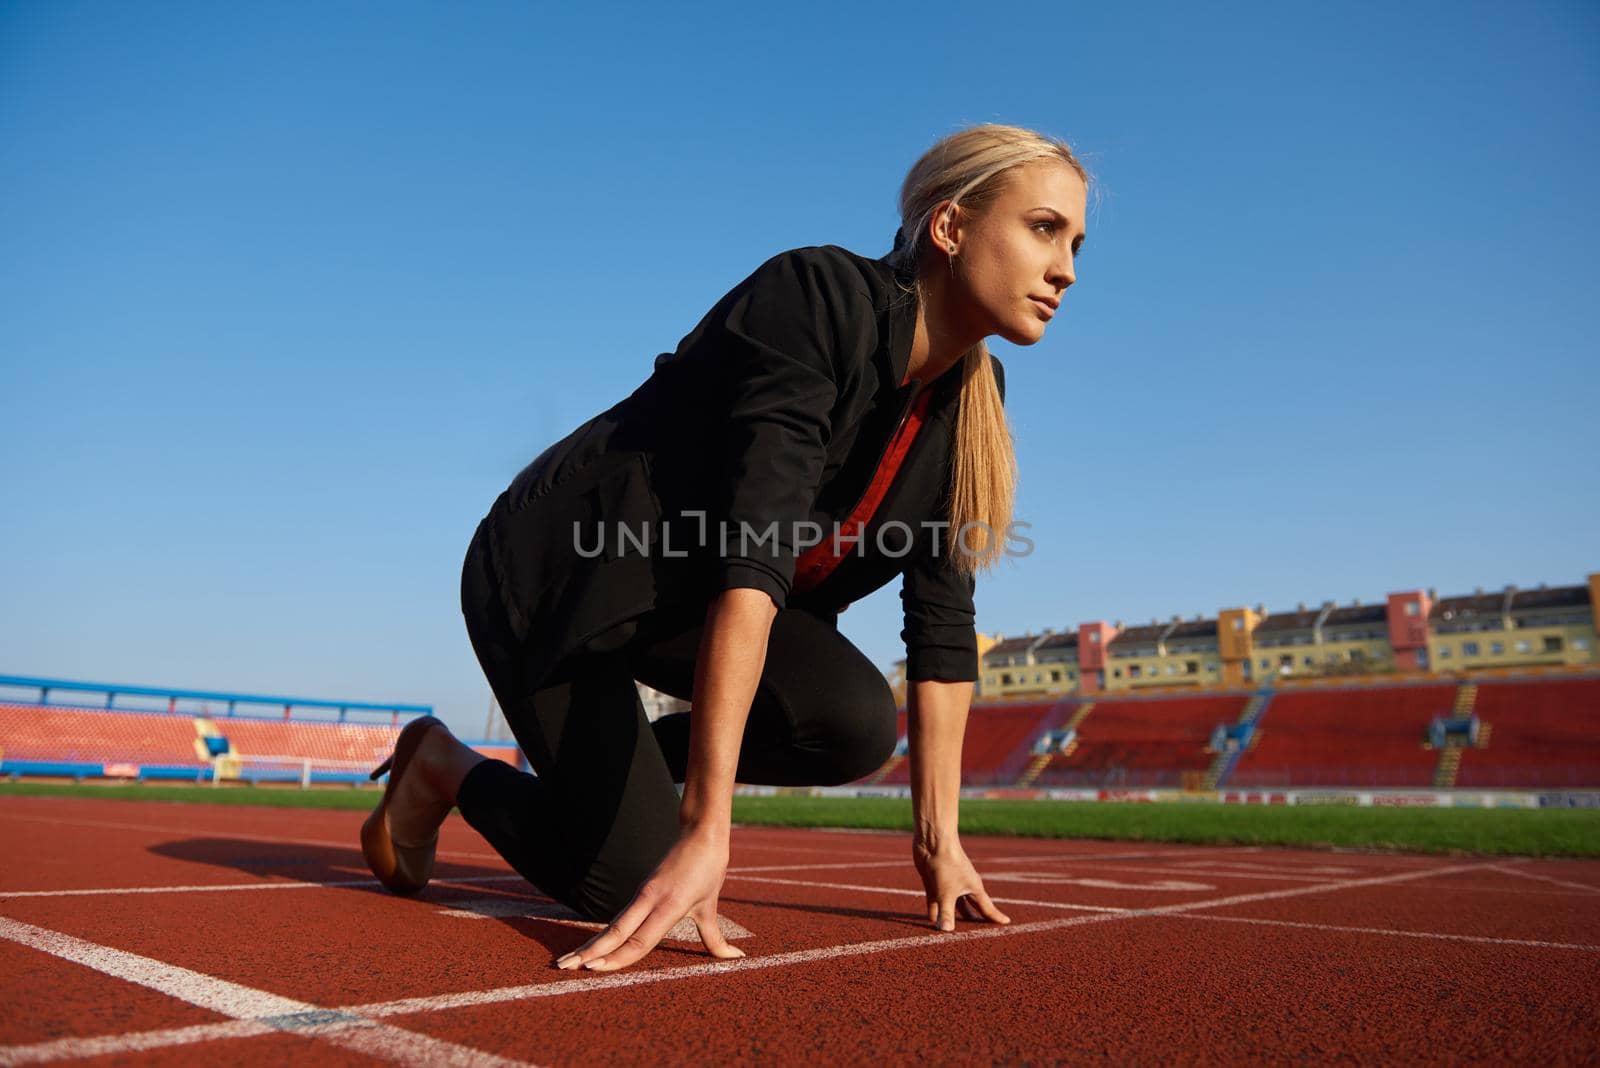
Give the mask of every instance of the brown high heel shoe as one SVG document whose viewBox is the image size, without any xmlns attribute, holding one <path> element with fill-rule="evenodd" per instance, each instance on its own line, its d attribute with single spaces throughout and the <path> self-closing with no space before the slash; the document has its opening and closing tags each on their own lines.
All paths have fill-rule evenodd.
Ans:
<svg viewBox="0 0 1600 1068">
<path fill-rule="evenodd" d="M 370 869 L 384 887 L 397 894 L 414 894 L 427 885 L 432 872 L 438 837 L 437 829 L 428 841 L 420 845 L 402 846 L 394 842 L 388 819 L 388 807 L 394 791 L 422 740 L 433 727 L 445 725 L 435 716 L 424 716 L 407 724 L 398 735 L 392 755 L 370 774 L 370 778 L 375 781 L 387 771 L 389 776 L 382 799 L 363 824 L 360 836 L 363 854 Z"/>
</svg>

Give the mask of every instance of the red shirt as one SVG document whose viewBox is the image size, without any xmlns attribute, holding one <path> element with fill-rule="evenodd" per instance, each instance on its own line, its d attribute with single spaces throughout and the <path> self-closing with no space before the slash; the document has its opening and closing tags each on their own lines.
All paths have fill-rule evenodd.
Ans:
<svg viewBox="0 0 1600 1068">
<path fill-rule="evenodd" d="M 887 447 L 862 498 L 849 515 L 839 525 L 839 552 L 835 551 L 834 531 L 824 531 L 822 542 L 809 548 L 797 559 L 792 588 L 792 592 L 806 592 L 820 585 L 840 564 L 848 553 L 861 551 L 859 543 L 849 539 L 862 536 L 866 525 L 885 495 L 924 421 L 933 393 L 932 388 L 923 388 Z"/>
</svg>

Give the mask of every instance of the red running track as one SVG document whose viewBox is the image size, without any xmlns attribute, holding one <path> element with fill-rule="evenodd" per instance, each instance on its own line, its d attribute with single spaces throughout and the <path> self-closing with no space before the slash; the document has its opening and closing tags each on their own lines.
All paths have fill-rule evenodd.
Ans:
<svg viewBox="0 0 1600 1068">
<path fill-rule="evenodd" d="M 0 812 L 0 1065 L 86 1059 L 120 1064 L 277 1063 L 289 1056 L 327 1064 L 827 1063 L 1280 1063 L 1291 1060 L 1428 1063 L 1595 1062 L 1600 1052 L 1600 863 L 980 838 L 965 843 L 1013 925 L 961 924 L 954 935 L 929 930 L 905 835 L 738 828 L 721 909 L 746 959 L 713 963 L 695 942 L 670 942 L 624 973 L 572 976 L 551 963 L 591 935 L 521 881 L 459 820 L 446 825 L 438 881 L 417 899 L 394 898 L 375 888 L 354 845 L 360 813 L 9 797 Z"/>
</svg>

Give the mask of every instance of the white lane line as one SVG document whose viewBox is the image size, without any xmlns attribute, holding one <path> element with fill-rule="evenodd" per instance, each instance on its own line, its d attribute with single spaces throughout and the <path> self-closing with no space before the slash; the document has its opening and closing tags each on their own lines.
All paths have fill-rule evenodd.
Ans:
<svg viewBox="0 0 1600 1068">
<path fill-rule="evenodd" d="M 238 892 L 247 891 L 316 889 L 359 887 L 377 887 L 381 885 L 375 878 L 344 880 L 316 881 L 294 881 L 228 884 L 210 884 L 178 886 L 100 888 L 20 891 L 0 891 L 0 900 L 38 898 L 139 895 L 156 894 Z M 520 874 L 509 873 L 504 875 L 474 876 L 433 880 L 430 885 L 438 886 L 467 885 L 501 882 L 526 882 Z"/>
<path fill-rule="evenodd" d="M 925 892 L 919 890 L 863 885 L 788 879 L 762 876 L 731 876 L 727 878 L 742 881 L 801 887 L 854 891 L 926 898 Z M 1126 913 L 1131 909 L 991 896 L 991 900 L 997 904 L 1019 905 L 1093 912 Z M 780 907 L 785 903 L 773 902 L 772 905 Z"/>
<path fill-rule="evenodd" d="M 230 829 L 187 826 L 183 827 L 33 816 L 10 812 L 0 812 L 0 818 L 55 825 L 131 830 L 181 835 L 189 839 L 220 836 L 225 840 L 249 841 L 269 844 L 311 846 L 321 848 L 333 848 L 349 851 L 359 851 L 359 841 L 354 837 L 348 840 L 325 840 L 283 837 L 235 832 Z M 437 850 L 436 856 L 504 862 L 498 854 L 455 850 Z"/>
<path fill-rule="evenodd" d="M 1222 868 L 1239 868 L 1255 871 L 1264 871 L 1281 874 L 1286 871 L 1294 871 L 1301 875 L 1323 875 L 1346 876 L 1359 874 L 1360 869 L 1352 867 L 1327 865 L 1309 866 L 1238 861 L 1215 861 L 1204 859 L 1178 862 L 1172 866 L 1180 868 L 1198 866 L 1206 866 Z"/>
<path fill-rule="evenodd" d="M 1202 909 L 1330 892 L 1336 890 L 1401 883 L 1429 876 L 1484 869 L 1489 865 L 1460 865 L 1343 882 L 1339 884 L 1301 887 L 1187 903 L 1018 924 L 937 933 L 728 961 L 716 961 L 682 968 L 637 972 L 619 972 L 570 980 L 426 997 L 410 998 L 333 1010 L 347 1015 L 378 1018 L 556 996 L 815 962 L 898 950 L 1044 932 L 1139 916 L 1184 915 Z M 124 1037 L 141 1049 L 205 1039 L 205 1028 L 184 1028 Z M 29 1063 L 22 1060 L 6 1060 L 6 1056 L 58 1045 L 48 1042 L 35 1047 L 0 1047 L 0 1064 Z M 865 888 L 877 891 L 922 896 L 920 892 Z"/>
<path fill-rule="evenodd" d="M 233 1020 L 227 1022 L 141 1032 L 79 1038 L 65 1038 L 29 1044 L 0 1047 L 0 1065 L 19 1065 L 117 1055 L 225 1039 L 242 1038 L 273 1033 L 274 1029 L 263 1022 Z"/>
<path fill-rule="evenodd" d="M 1178 904 L 1007 925 L 989 925 L 953 932 L 942 932 L 846 945 L 648 971 L 610 973 L 576 979 L 426 997 L 417 997 L 350 1007 L 342 1011 L 372 1017 L 414 1014 L 509 1002 L 773 968 L 915 948 L 1054 931 L 1079 926 L 1147 916 L 1178 915 L 1204 909 L 1405 882 L 1432 875 L 1484 869 L 1485 865 L 1469 864 L 1318 885 L 1283 889 Z M 921 891 L 890 891 L 920 896 Z"/>
<path fill-rule="evenodd" d="M 603 930 L 608 924 L 586 920 L 569 907 L 554 901 L 501 896 L 452 902 L 437 911 L 436 915 L 467 919 L 512 919 L 523 918 L 555 923 L 593 931 Z M 704 943 L 694 919 L 686 917 L 677 923 L 664 935 L 662 940 L 697 945 Z M 751 937 L 751 931 L 719 913 L 717 920 L 720 933 L 729 941 Z"/>
<path fill-rule="evenodd" d="M 969 852 L 970 857 L 976 864 L 1019 863 L 1030 862 L 1067 863 L 1079 861 L 1134 859 L 1162 856 L 1190 855 L 1191 851 L 1142 851 L 1078 854 L 1066 853 L 1042 853 L 1001 856 L 983 856 Z M 910 864 L 910 859 L 826 864 L 794 864 L 730 867 L 727 873 L 763 873 L 767 872 L 892 867 L 902 867 Z"/>
<path fill-rule="evenodd" d="M 1600 887 L 1559 879 L 1549 876 L 1521 870 L 1509 865 L 1496 865 L 1494 870 L 1507 874 L 1554 884 L 1560 886 L 1600 894 Z"/>
<path fill-rule="evenodd" d="M 1167 892 L 1205 892 L 1216 891 L 1216 887 L 1210 884 L 1174 879 L 1140 882 L 1127 882 L 1119 880 L 1079 877 L 1060 872 L 990 872 L 983 876 L 984 881 L 1013 882 L 1053 885 L 1072 885 L 1100 889 Z"/>
<path fill-rule="evenodd" d="M 834 856 L 851 855 L 866 858 L 881 858 L 884 854 L 882 850 L 867 851 L 858 849 L 792 846 L 785 844 L 770 844 L 758 842 L 750 842 L 741 835 L 734 838 L 734 845 L 741 851 L 753 851 L 776 852 L 785 854 L 812 853 Z M 761 828 L 735 825 L 737 829 L 746 833 L 771 828 Z"/>
<path fill-rule="evenodd" d="M 1338 925 L 1248 917 L 1189 914 L 1182 919 L 1251 924 L 1308 929 L 1321 931 L 1344 932 L 1478 943 L 1600 952 L 1600 945 L 1581 944 L 1437 932 L 1426 932 L 1384 928 Z"/>
<path fill-rule="evenodd" d="M 0 917 L 0 937 L 58 958 L 158 992 L 212 1012 L 267 1029 L 320 1039 L 343 1048 L 402 1065 L 511 1066 L 520 1063 L 349 1013 L 324 1008 L 36 926 Z M 54 1042 L 26 1046 L 0 1047 L 0 1065 L 36 1063 Z M 166 1033 L 200 1041 L 216 1037 L 212 1031 L 201 1030 L 199 1040 L 190 1038 L 197 1028 L 172 1029 Z"/>
<path fill-rule="evenodd" d="M 1306 883 L 1330 883 L 1338 880 L 1325 876 L 1273 875 L 1264 873 L 1190 868 L 1174 868 L 1170 866 L 1126 864 L 1115 864 L 1104 867 L 1106 872 L 1144 872 L 1180 876 L 1208 875 L 1223 879 L 1286 881 Z"/>
</svg>

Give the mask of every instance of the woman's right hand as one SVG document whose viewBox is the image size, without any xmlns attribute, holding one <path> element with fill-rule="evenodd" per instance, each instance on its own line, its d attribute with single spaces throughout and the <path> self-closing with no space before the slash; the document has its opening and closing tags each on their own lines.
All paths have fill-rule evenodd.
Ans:
<svg viewBox="0 0 1600 1068">
<path fill-rule="evenodd" d="M 746 956 L 724 938 L 717 921 L 717 901 L 728 864 L 728 835 L 686 828 L 657 867 L 641 886 L 628 906 L 604 929 L 578 949 L 556 960 L 561 970 L 584 969 L 599 972 L 615 971 L 641 960 L 685 916 L 692 918 L 708 951 L 716 958 L 731 959 Z"/>
</svg>

